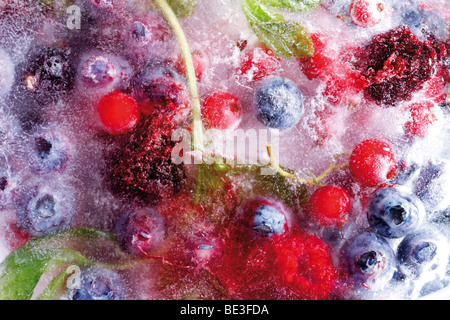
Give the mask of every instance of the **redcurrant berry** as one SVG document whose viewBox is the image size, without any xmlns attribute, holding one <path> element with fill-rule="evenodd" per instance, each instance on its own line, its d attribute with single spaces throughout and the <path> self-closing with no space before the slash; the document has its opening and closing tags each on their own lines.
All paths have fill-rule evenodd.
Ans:
<svg viewBox="0 0 450 320">
<path fill-rule="evenodd" d="M 108 131 L 113 134 L 120 134 L 131 130 L 137 123 L 140 115 L 137 103 L 132 97 L 119 91 L 114 91 L 104 96 L 100 101 L 98 107 L 98 111 L 101 121 L 107 130 Z"/>
</svg>

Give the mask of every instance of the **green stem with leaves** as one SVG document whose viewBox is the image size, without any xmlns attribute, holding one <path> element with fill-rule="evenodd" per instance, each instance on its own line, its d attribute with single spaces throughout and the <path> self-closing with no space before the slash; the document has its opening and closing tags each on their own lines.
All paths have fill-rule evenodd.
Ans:
<svg viewBox="0 0 450 320">
<path fill-rule="evenodd" d="M 201 118 L 201 108 L 199 98 L 196 78 L 194 65 L 189 45 L 182 27 L 176 15 L 171 7 L 166 0 L 152 0 L 157 6 L 171 28 L 177 40 L 181 50 L 181 53 L 186 72 L 186 78 L 191 100 L 192 116 L 192 127 L 193 137 L 192 142 L 193 150 L 200 151 L 204 151 L 203 128 Z"/>
</svg>

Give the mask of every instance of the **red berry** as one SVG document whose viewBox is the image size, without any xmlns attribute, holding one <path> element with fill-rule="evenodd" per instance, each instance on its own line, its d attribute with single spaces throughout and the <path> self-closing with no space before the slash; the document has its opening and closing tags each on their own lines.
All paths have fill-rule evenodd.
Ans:
<svg viewBox="0 0 450 320">
<path fill-rule="evenodd" d="M 337 50 L 333 50 L 332 46 L 333 42 L 328 38 L 322 34 L 318 33 L 312 33 L 311 37 L 314 47 L 314 56 L 312 57 L 299 58 L 298 60 L 301 68 L 304 74 L 311 80 L 317 78 L 322 78 L 327 76 L 331 73 L 330 69 L 336 59 L 338 55 Z"/>
<path fill-rule="evenodd" d="M 328 185 L 319 188 L 313 193 L 309 200 L 308 207 L 310 215 L 323 226 L 332 225 L 341 225 L 346 222 L 347 216 L 350 212 L 351 208 L 351 199 L 349 193 L 344 189 L 337 186 Z"/>
<path fill-rule="evenodd" d="M 199 82 L 201 80 L 204 72 L 209 66 L 210 62 L 209 58 L 205 52 L 198 50 L 196 50 L 192 52 L 192 58 L 194 66 L 196 78 Z M 180 74 L 185 75 L 185 66 L 181 54 L 177 59 L 175 66 L 176 69 Z"/>
<path fill-rule="evenodd" d="M 382 21 L 385 14 L 385 5 L 382 1 L 378 0 L 353 0 L 350 6 L 350 16 L 353 22 L 357 25 L 363 27 L 372 27 L 378 24 Z"/>
<path fill-rule="evenodd" d="M 137 102 L 130 96 L 118 91 L 114 91 L 104 96 L 100 101 L 98 107 L 98 111 L 101 121 L 108 131 L 113 134 L 119 134 L 124 133 L 132 129 L 138 122 L 140 114 Z"/>
<path fill-rule="evenodd" d="M 417 103 L 414 103 L 408 106 L 408 111 L 410 114 L 410 120 L 406 122 L 405 127 L 405 132 L 414 136 L 421 137 L 425 137 L 430 127 L 434 124 L 439 120 L 439 113 L 440 109 L 436 104 L 431 101 L 422 101 Z"/>
<path fill-rule="evenodd" d="M 396 156 L 392 147 L 385 141 L 377 139 L 370 139 L 360 142 L 354 149 L 350 157 L 349 168 L 351 173 L 355 180 L 365 186 L 369 186 L 373 187 L 386 182 L 395 178 L 398 172 Z"/>
<path fill-rule="evenodd" d="M 243 59 L 240 66 L 239 73 L 243 76 L 249 81 L 257 81 L 269 75 L 274 74 L 281 69 L 280 60 L 273 52 L 268 49 L 264 47 L 255 47 L 246 54 Z"/>
<path fill-rule="evenodd" d="M 336 275 L 336 271 L 333 265 L 333 261 L 329 249 L 326 244 L 317 237 L 296 231 L 289 237 L 279 238 L 277 242 L 273 245 L 276 257 L 274 263 L 277 275 L 282 286 L 287 286 L 297 298 L 310 300 L 327 298 L 331 292 Z"/>
<path fill-rule="evenodd" d="M 206 98 L 203 105 L 202 112 L 204 119 L 205 117 L 206 126 L 210 128 L 225 129 L 233 129 L 237 128 L 241 121 L 241 108 L 238 102 L 237 97 L 229 93 L 225 92 L 216 92 Z"/>
</svg>

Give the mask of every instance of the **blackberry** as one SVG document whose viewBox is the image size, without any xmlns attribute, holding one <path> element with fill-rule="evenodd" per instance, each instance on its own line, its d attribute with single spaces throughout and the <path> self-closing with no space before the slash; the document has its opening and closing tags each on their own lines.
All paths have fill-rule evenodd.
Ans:
<svg viewBox="0 0 450 320">
<path fill-rule="evenodd" d="M 433 75 L 435 63 L 437 59 L 435 50 L 428 44 L 420 41 L 414 33 L 406 26 L 399 26 L 385 33 L 377 35 L 372 38 L 371 42 L 360 51 L 356 56 L 357 60 L 355 66 L 361 70 L 363 77 L 367 79 L 370 84 L 365 90 L 365 95 L 368 99 L 373 100 L 380 104 L 393 105 L 400 101 L 409 99 L 412 93 L 422 88 L 423 84 Z"/>
<path fill-rule="evenodd" d="M 138 203 L 146 205 L 155 204 L 161 200 L 180 191 L 185 175 L 183 165 L 177 165 L 172 162 L 171 155 L 174 144 L 171 140 L 171 136 L 173 124 L 164 117 L 155 116 L 153 117 L 144 117 L 132 131 L 119 137 L 119 143 L 120 147 L 107 155 L 107 165 L 106 176 L 112 192 L 125 199 Z"/>
</svg>

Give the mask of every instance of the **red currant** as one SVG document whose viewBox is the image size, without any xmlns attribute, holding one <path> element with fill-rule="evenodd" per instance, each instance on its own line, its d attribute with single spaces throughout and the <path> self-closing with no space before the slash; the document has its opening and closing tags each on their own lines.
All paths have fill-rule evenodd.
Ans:
<svg viewBox="0 0 450 320">
<path fill-rule="evenodd" d="M 308 207 L 310 215 L 323 226 L 332 225 L 340 225 L 344 224 L 351 209 L 351 199 L 349 193 L 344 188 L 332 185 L 328 185 L 319 188 L 313 193 L 309 200 Z"/>
<path fill-rule="evenodd" d="M 372 27 L 378 24 L 383 20 L 385 13 L 385 5 L 382 1 L 378 0 L 353 0 L 350 6 L 350 15 L 353 22 L 357 25 L 361 27 Z"/>
<path fill-rule="evenodd" d="M 212 94 L 205 99 L 203 106 L 202 112 L 205 119 L 205 123 L 206 127 L 210 128 L 225 129 L 233 129 L 237 128 L 240 123 L 241 119 L 241 108 L 238 102 L 237 97 L 229 93 L 220 91 Z"/>
<path fill-rule="evenodd" d="M 256 81 L 260 80 L 269 75 L 275 74 L 281 67 L 280 63 L 280 59 L 274 53 L 268 49 L 264 47 L 255 47 L 246 54 L 243 59 L 240 66 L 239 73 L 245 77 L 249 81 Z"/>
<path fill-rule="evenodd" d="M 109 133 L 118 134 L 124 133 L 134 128 L 138 121 L 140 114 L 137 102 L 130 96 L 118 91 L 114 91 L 104 96 L 100 101 L 98 107 L 98 111 L 101 121 Z"/>
<path fill-rule="evenodd" d="M 361 142 L 354 148 L 350 157 L 349 168 L 351 173 L 355 180 L 365 186 L 369 186 L 373 187 L 379 185 L 395 178 L 398 172 L 397 162 L 395 152 L 391 146 L 385 141 L 377 139 L 369 139 Z"/>
</svg>

